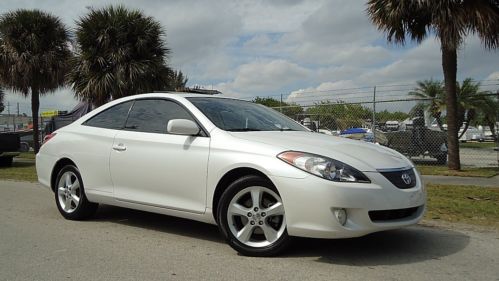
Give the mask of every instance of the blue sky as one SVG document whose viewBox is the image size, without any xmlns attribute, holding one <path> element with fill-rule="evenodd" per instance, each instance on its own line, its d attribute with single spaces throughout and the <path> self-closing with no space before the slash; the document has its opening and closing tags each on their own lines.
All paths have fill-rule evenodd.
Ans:
<svg viewBox="0 0 499 281">
<path fill-rule="evenodd" d="M 429 78 L 442 79 L 439 42 L 432 37 L 419 44 L 410 43 L 405 46 L 388 45 L 383 35 L 369 21 L 365 13 L 365 1 L 313 0 L 244 0 L 238 1 L 220 0 L 216 1 L 170 0 L 121 1 L 99 0 L 92 1 L 22 0 L 1 0 L 0 13 L 19 8 L 35 8 L 47 11 L 61 18 L 68 27 L 73 28 L 75 20 L 86 13 L 88 6 L 96 8 L 111 4 L 121 4 L 131 8 L 138 9 L 160 21 L 167 33 L 166 42 L 172 51 L 169 62 L 173 68 L 182 70 L 188 77 L 190 86 L 197 85 L 220 90 L 227 95 L 245 98 L 280 95 L 292 101 L 305 100 L 319 91 L 331 96 L 344 94 L 340 89 L 389 84 L 406 84 Z M 472 77 L 477 80 L 490 79 L 499 79 L 499 52 L 485 50 L 475 36 L 469 36 L 459 53 L 458 78 Z M 77 103 L 70 89 L 62 89 L 41 99 L 41 109 L 70 109 Z M 7 101 L 11 104 L 20 103 L 21 111 L 29 113 L 29 100 L 8 92 Z"/>
</svg>

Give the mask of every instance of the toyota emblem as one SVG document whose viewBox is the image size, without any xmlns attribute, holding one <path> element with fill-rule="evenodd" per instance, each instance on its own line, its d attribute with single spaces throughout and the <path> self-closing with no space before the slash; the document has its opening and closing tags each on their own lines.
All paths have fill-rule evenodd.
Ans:
<svg viewBox="0 0 499 281">
<path fill-rule="evenodd" d="M 411 184 L 412 180 L 409 174 L 405 173 L 403 173 L 401 177 L 404 183 L 408 185 Z"/>
</svg>

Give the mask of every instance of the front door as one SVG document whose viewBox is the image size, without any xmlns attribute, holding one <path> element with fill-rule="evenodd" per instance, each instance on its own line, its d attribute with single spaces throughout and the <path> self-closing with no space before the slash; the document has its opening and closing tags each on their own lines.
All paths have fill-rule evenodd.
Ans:
<svg viewBox="0 0 499 281">
<path fill-rule="evenodd" d="M 203 136 L 189 136 L 168 134 L 166 130 L 168 121 L 172 119 L 188 119 L 194 121 L 190 113 L 183 107 L 174 101 L 162 99 L 138 99 L 132 106 L 124 129 L 115 136 L 110 162 L 111 176 L 114 186 L 114 195 L 117 200 L 177 210 L 199 213 L 204 213 L 206 204 L 206 183 L 210 138 Z"/>
</svg>

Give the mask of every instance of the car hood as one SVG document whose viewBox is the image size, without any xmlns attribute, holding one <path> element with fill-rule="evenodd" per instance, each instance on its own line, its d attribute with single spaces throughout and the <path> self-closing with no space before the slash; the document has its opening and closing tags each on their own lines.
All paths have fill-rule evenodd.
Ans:
<svg viewBox="0 0 499 281">
<path fill-rule="evenodd" d="M 384 169 L 393 169 L 413 166 L 411 162 L 403 155 L 389 148 L 379 145 L 356 140 L 310 132 L 284 131 L 264 131 L 260 132 L 230 132 L 234 137 L 250 141 L 263 143 L 277 147 L 284 151 L 288 150 L 306 152 L 326 156 L 345 163 L 352 166 L 361 171 L 374 171 Z"/>
</svg>

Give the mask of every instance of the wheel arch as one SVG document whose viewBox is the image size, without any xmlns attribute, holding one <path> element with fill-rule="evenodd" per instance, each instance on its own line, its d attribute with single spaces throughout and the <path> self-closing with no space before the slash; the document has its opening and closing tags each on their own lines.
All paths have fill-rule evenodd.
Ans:
<svg viewBox="0 0 499 281">
<path fill-rule="evenodd" d="M 54 166 L 54 168 L 52 169 L 50 182 L 52 191 L 56 192 L 55 191 L 56 185 L 56 179 L 59 172 L 64 166 L 68 165 L 72 165 L 76 167 L 76 164 L 70 159 L 65 157 L 60 159 L 59 159 Z"/>
<path fill-rule="evenodd" d="M 263 172 L 255 168 L 247 167 L 238 167 L 226 172 L 218 182 L 216 187 L 214 193 L 212 201 L 212 208 L 213 212 L 212 212 L 214 220 L 218 223 L 217 215 L 218 209 L 218 204 L 221 196 L 231 183 L 242 177 L 250 175 L 256 175 L 261 177 L 267 180 L 275 186 L 269 177 Z"/>
</svg>

